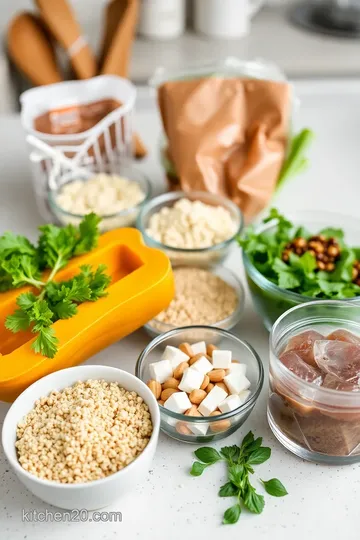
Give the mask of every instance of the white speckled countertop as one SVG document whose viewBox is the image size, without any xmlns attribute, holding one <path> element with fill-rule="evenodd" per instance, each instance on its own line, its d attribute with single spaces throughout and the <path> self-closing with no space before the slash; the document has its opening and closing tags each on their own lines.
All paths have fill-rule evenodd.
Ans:
<svg viewBox="0 0 360 540">
<path fill-rule="evenodd" d="M 220 463 L 199 478 L 192 478 L 188 473 L 195 447 L 178 443 L 161 434 L 157 453 L 151 470 L 142 485 L 107 510 L 122 511 L 122 523 L 27 523 L 22 522 L 22 511 L 52 509 L 33 496 L 22 486 L 9 468 L 0 449 L 0 540 L 64 540 L 104 540 L 116 538 L 150 540 L 161 537 L 177 540 L 207 537 L 228 540 L 243 538 L 266 539 L 273 536 L 280 540 L 302 540 L 306 538 L 358 540 L 358 502 L 360 495 L 360 467 L 356 465 L 343 467 L 327 467 L 304 462 L 284 450 L 271 434 L 266 421 L 267 381 L 253 413 L 242 428 L 217 446 L 236 443 L 251 429 L 272 447 L 273 453 L 270 461 L 258 467 L 259 475 L 264 478 L 279 477 L 287 487 L 290 496 L 280 499 L 267 496 L 265 510 L 260 516 L 244 513 L 236 526 L 221 526 L 221 515 L 230 503 L 217 497 L 217 490 L 226 477 Z M 301 118 L 296 125 L 310 125 L 318 135 L 311 152 L 311 167 L 304 175 L 286 186 L 276 202 L 281 209 L 328 209 L 357 215 L 360 193 L 359 172 L 360 158 L 360 81 L 346 82 L 298 83 L 296 87 L 302 100 Z M 34 232 L 40 220 L 32 197 L 26 153 L 18 117 L 2 117 L 0 121 L 0 161 L 1 165 L 0 231 L 10 227 L 17 232 Z M 160 125 L 146 93 L 140 92 L 137 125 L 153 154 L 142 165 L 159 189 L 163 183 L 155 149 Z M 91 364 L 100 363 L 123 368 L 133 372 L 137 355 L 149 340 L 144 331 L 139 331 L 89 360 Z M 267 371 L 268 361 L 268 336 L 247 298 L 245 316 L 235 330 L 236 334 L 250 342 L 259 353 Z M 240 253 L 235 249 L 227 264 L 235 271 L 241 272 Z M 8 408 L 8 404 L 0 404 L 0 426 Z"/>
</svg>

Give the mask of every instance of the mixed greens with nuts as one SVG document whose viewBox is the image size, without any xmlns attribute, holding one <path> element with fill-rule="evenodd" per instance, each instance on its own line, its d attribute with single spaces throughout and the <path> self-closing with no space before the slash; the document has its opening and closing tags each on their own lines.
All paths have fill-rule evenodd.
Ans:
<svg viewBox="0 0 360 540">
<path fill-rule="evenodd" d="M 243 507 L 252 513 L 259 514 L 263 511 L 265 504 L 264 496 L 257 493 L 255 488 L 250 481 L 250 475 L 254 473 L 253 466 L 263 463 L 269 459 L 271 455 L 271 448 L 262 446 L 262 437 L 255 438 L 251 430 L 244 438 L 240 446 L 235 445 L 224 447 L 219 451 L 210 447 L 203 447 L 196 450 L 195 454 L 199 461 L 193 463 L 190 473 L 193 476 L 199 476 L 203 473 L 205 469 L 217 462 L 221 461 L 225 462 L 227 467 L 228 481 L 220 489 L 218 493 L 219 497 L 232 497 L 236 498 L 235 504 L 228 508 L 225 512 L 223 518 L 223 524 L 234 524 L 239 520 Z M 271 495 L 277 497 L 281 497 L 289 494 L 279 479 L 274 478 L 267 481 L 260 480 L 266 492 Z"/>
<path fill-rule="evenodd" d="M 20 294 L 16 301 L 18 308 L 6 318 L 5 325 L 7 329 L 15 333 L 29 330 L 37 336 L 32 345 L 34 351 L 50 358 L 55 357 L 59 343 L 51 324 L 60 319 L 68 319 L 76 315 L 78 305 L 87 301 L 95 301 L 107 294 L 106 290 L 112 278 L 104 273 L 106 266 L 100 265 L 93 271 L 90 265 L 82 265 L 78 274 L 66 281 L 54 281 L 57 272 L 66 266 L 71 258 L 91 251 L 97 244 L 99 235 L 98 226 L 100 219 L 96 214 L 91 213 L 84 217 L 78 228 L 71 225 L 61 228 L 51 224 L 39 226 L 40 236 L 36 247 L 26 237 L 7 232 L 0 238 L 0 293 L 27 285 L 31 286 L 33 290 Z M 49 274 L 45 279 L 42 273 L 49 269 Z"/>
<path fill-rule="evenodd" d="M 300 294 L 307 297 L 327 299 L 345 299 L 360 296 L 360 247 L 351 247 L 346 244 L 343 229 L 329 227 L 320 231 L 315 235 L 302 227 L 297 227 L 275 209 L 271 209 L 268 217 L 263 220 L 264 224 L 274 222 L 273 226 L 257 233 L 253 226 L 248 227 L 243 237 L 239 239 L 239 243 L 248 258 L 257 270 L 270 281 L 280 287 Z"/>
</svg>

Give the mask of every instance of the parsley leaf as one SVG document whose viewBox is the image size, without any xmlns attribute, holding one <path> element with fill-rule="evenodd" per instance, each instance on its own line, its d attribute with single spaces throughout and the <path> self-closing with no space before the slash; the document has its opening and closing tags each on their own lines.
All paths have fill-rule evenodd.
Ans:
<svg viewBox="0 0 360 540">
<path fill-rule="evenodd" d="M 36 353 L 41 354 L 49 358 L 53 358 L 57 351 L 58 340 L 56 336 L 55 337 L 55 332 L 53 328 L 49 327 L 45 328 L 40 328 L 38 331 L 38 335 L 32 346 L 33 349 Z"/>
<path fill-rule="evenodd" d="M 8 316 L 5 321 L 5 327 L 9 330 L 15 333 L 23 330 L 27 330 L 31 323 L 30 317 L 26 312 L 21 309 L 17 309 L 13 314 Z"/>
</svg>

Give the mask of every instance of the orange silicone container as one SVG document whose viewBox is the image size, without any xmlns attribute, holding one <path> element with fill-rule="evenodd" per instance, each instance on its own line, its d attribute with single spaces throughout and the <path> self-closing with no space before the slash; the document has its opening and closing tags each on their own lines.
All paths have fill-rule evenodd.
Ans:
<svg viewBox="0 0 360 540">
<path fill-rule="evenodd" d="M 59 343 L 59 349 L 53 360 L 34 353 L 30 346 L 36 337 L 30 331 L 13 334 L 5 328 L 4 323 L 7 315 L 15 311 L 17 295 L 31 288 L 16 289 L 0 294 L 0 400 L 11 402 L 28 386 L 38 379 L 54 371 L 76 365 L 140 327 L 157 314 L 169 304 L 174 294 L 174 285 L 170 262 L 166 255 L 162 252 L 144 245 L 140 232 L 135 229 L 125 228 L 111 231 L 101 236 L 98 247 L 86 255 L 75 258 L 56 276 L 56 280 L 66 280 L 78 273 L 80 264 L 89 264 L 95 267 L 102 263 L 107 266 L 106 272 L 113 277 L 107 296 L 95 302 L 87 302 L 79 306 L 77 314 L 71 320 L 60 320 L 53 324 Z"/>
</svg>

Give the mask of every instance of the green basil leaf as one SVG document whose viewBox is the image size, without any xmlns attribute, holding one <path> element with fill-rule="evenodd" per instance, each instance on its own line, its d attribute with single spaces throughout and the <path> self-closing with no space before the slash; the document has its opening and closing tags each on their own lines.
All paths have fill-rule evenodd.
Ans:
<svg viewBox="0 0 360 540">
<path fill-rule="evenodd" d="M 282 497 L 288 494 L 288 493 L 286 489 L 282 483 L 278 479 L 274 478 L 273 479 L 266 481 L 261 480 L 267 493 L 275 497 Z"/>
<path fill-rule="evenodd" d="M 269 459 L 271 455 L 271 449 L 268 447 L 260 447 L 251 453 L 248 458 L 248 464 L 253 465 L 261 464 Z"/>
<path fill-rule="evenodd" d="M 190 474 L 193 476 L 200 476 L 206 468 L 209 465 L 202 463 L 198 462 L 194 462 L 190 471 Z"/>
<path fill-rule="evenodd" d="M 241 513 L 241 509 L 240 504 L 235 504 L 235 505 L 227 509 L 224 514 L 223 519 L 223 524 L 234 524 L 239 520 Z"/>
<path fill-rule="evenodd" d="M 237 496 L 239 492 L 239 488 L 236 486 L 231 482 L 228 482 L 220 488 L 218 495 L 221 497 L 230 497 Z"/>
<path fill-rule="evenodd" d="M 244 438 L 241 445 L 241 450 L 244 451 L 244 449 L 248 447 L 248 446 L 254 442 L 254 436 L 252 432 L 250 431 Z"/>
<path fill-rule="evenodd" d="M 238 457 L 239 457 L 240 449 L 237 445 L 232 445 L 234 446 L 223 447 L 220 451 L 220 453 L 226 460 L 231 461 L 237 461 Z"/>
<path fill-rule="evenodd" d="M 256 514 L 260 514 L 262 512 L 265 505 L 264 497 L 261 495 L 257 494 L 255 490 L 250 485 L 243 500 L 244 503 L 247 509 L 251 512 Z"/>
<path fill-rule="evenodd" d="M 242 488 L 243 484 L 244 468 L 244 466 L 239 464 L 235 464 L 231 466 L 230 466 L 228 471 L 228 475 L 229 479 L 233 484 L 239 488 Z"/>
<path fill-rule="evenodd" d="M 222 459 L 222 458 L 218 451 L 213 448 L 209 447 L 201 447 L 194 452 L 197 458 L 204 463 L 211 464 L 216 462 Z"/>
</svg>

